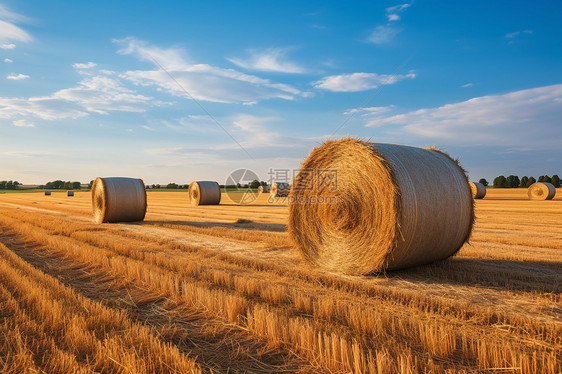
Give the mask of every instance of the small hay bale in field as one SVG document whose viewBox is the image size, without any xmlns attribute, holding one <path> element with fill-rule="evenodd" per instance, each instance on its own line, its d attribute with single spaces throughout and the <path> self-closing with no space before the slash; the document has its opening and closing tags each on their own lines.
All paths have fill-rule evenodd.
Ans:
<svg viewBox="0 0 562 374">
<path fill-rule="evenodd" d="M 67 197 L 73 197 L 74 195 L 74 191 L 67 191 Z"/>
<path fill-rule="evenodd" d="M 258 188 L 258 194 L 267 193 L 271 192 L 270 191 L 270 186 L 261 186 L 261 184 Z"/>
<path fill-rule="evenodd" d="M 220 204 L 221 198 L 221 193 L 220 188 L 218 183 L 214 181 L 193 181 L 189 186 L 189 196 L 191 205 L 197 206 L 200 205 L 216 205 Z"/>
<path fill-rule="evenodd" d="M 486 188 L 483 184 L 476 182 L 469 182 L 473 198 L 476 199 L 481 199 L 485 197 L 486 195 Z"/>
<path fill-rule="evenodd" d="M 142 221 L 145 216 L 147 204 L 147 200 L 145 186 L 142 179 L 118 177 L 101 178 L 97 177 L 92 186 L 92 201 L 94 220 L 96 223 L 115 222 L 127 222 Z"/>
<path fill-rule="evenodd" d="M 315 148 L 304 162 L 300 171 L 294 182 L 289 201 L 289 233 L 293 241 L 307 260 L 330 271 L 352 274 L 362 274 L 407 268 L 444 259 L 455 254 L 470 237 L 474 219 L 474 203 L 465 173 L 458 163 L 440 151 L 392 144 L 369 143 L 349 138 L 333 141 L 327 141 L 320 148 Z"/>
<path fill-rule="evenodd" d="M 289 183 L 279 182 L 273 182 L 271 185 L 270 191 L 270 195 L 273 197 L 285 197 L 289 196 L 290 191 L 291 187 Z"/>
<path fill-rule="evenodd" d="M 44 195 L 47 196 L 51 196 L 51 191 L 49 190 L 45 190 Z"/>
<path fill-rule="evenodd" d="M 555 187 L 551 183 L 543 182 L 536 182 L 531 185 L 528 189 L 528 195 L 529 199 L 534 200 L 549 200 L 553 199 L 556 193 Z"/>
</svg>

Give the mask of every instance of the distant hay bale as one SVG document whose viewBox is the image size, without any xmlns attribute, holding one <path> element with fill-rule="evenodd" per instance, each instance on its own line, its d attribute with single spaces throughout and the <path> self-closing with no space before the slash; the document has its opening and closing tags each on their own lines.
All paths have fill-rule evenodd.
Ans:
<svg viewBox="0 0 562 374">
<path fill-rule="evenodd" d="M 529 199 L 534 200 L 549 200 L 553 199 L 556 193 L 556 189 L 551 183 L 543 182 L 536 182 L 531 185 L 528 189 L 528 195 Z"/>
<path fill-rule="evenodd" d="M 69 197 L 73 197 L 74 195 L 74 191 L 67 191 L 67 196 Z"/>
<path fill-rule="evenodd" d="M 469 182 L 473 198 L 476 199 L 481 199 L 485 197 L 486 195 L 486 188 L 483 184 L 476 182 Z"/>
<path fill-rule="evenodd" d="M 270 187 L 268 186 L 261 186 L 261 184 L 258 188 L 258 194 L 267 193 L 271 192 L 270 191 Z"/>
<path fill-rule="evenodd" d="M 92 186 L 92 200 L 94 220 L 97 223 L 105 223 L 142 221 L 145 216 L 147 204 L 147 200 L 145 186 L 142 179 L 118 177 L 101 178 L 97 177 Z"/>
<path fill-rule="evenodd" d="M 49 190 L 45 190 L 44 195 L 47 196 L 51 196 L 51 191 Z"/>
<path fill-rule="evenodd" d="M 285 197 L 289 196 L 290 191 L 291 187 L 289 183 L 279 182 L 274 182 L 271 184 L 270 191 L 270 195 L 273 197 Z"/>
<path fill-rule="evenodd" d="M 218 183 L 214 181 L 193 181 L 189 186 L 189 196 L 191 205 L 197 206 L 200 205 L 216 205 L 220 204 L 221 198 L 221 193 L 220 188 Z"/>
<path fill-rule="evenodd" d="M 455 254 L 470 237 L 474 219 L 473 199 L 464 170 L 447 155 L 435 149 L 431 150 L 399 145 L 363 142 L 355 139 L 347 138 L 335 141 L 327 141 L 321 147 L 313 149 L 294 181 L 289 201 L 289 218 L 288 227 L 291 238 L 307 260 L 328 270 L 353 274 L 366 274 L 388 270 L 402 269 L 444 259 Z"/>
</svg>

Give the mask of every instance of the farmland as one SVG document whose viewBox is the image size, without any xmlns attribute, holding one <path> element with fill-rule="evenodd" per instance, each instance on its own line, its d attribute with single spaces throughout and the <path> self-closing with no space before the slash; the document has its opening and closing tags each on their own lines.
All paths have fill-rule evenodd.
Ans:
<svg viewBox="0 0 562 374">
<path fill-rule="evenodd" d="M 51 197 L 38 193 L 0 195 L 0 367 L 5 372 L 169 372 L 330 372 L 417 373 L 476 372 L 559 373 L 562 369 L 562 195 L 560 188 L 554 201 L 527 201 L 526 189 L 488 189 L 486 199 L 476 201 L 476 224 L 471 240 L 454 258 L 431 265 L 372 276 L 342 276 L 309 266 L 292 247 L 286 226 L 288 209 L 283 200 L 270 205 L 265 194 L 249 206 L 233 205 L 223 193 L 221 206 L 190 206 L 185 192 L 148 192 L 148 209 L 144 222 L 94 225 L 91 216 L 91 198 L 88 192 L 77 192 L 74 198 L 55 191 Z"/>
</svg>

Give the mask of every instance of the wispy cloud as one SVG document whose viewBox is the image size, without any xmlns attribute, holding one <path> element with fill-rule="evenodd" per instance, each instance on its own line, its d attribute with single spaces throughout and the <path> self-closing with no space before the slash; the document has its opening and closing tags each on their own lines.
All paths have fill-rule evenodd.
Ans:
<svg viewBox="0 0 562 374">
<path fill-rule="evenodd" d="M 0 118 L 35 117 L 46 120 L 51 120 L 69 118 L 78 118 L 86 116 L 90 113 L 106 114 L 111 111 L 140 112 L 145 112 L 149 106 L 163 104 L 150 97 L 138 94 L 123 85 L 119 80 L 104 76 L 93 76 L 80 81 L 77 86 L 57 91 L 48 96 L 21 98 L 0 97 Z"/>
<path fill-rule="evenodd" d="M 263 51 L 249 50 L 250 55 L 247 59 L 235 58 L 228 58 L 229 61 L 236 65 L 245 69 L 252 70 L 276 72 L 297 74 L 307 72 L 304 68 L 293 62 L 289 61 L 286 57 L 290 49 L 288 48 L 269 48 Z"/>
<path fill-rule="evenodd" d="M 117 52 L 123 54 L 132 54 L 143 60 L 150 62 L 157 66 L 156 70 L 141 70 L 124 72 L 119 76 L 141 86 L 155 86 L 175 96 L 186 97 L 183 87 L 194 98 L 205 101 L 227 103 L 248 103 L 266 99 L 277 98 L 291 100 L 299 96 L 306 96 L 306 93 L 286 84 L 278 83 L 252 75 L 245 74 L 233 69 L 226 69 L 206 64 L 196 64 L 187 62 L 184 51 L 176 48 L 164 49 L 147 45 L 145 42 L 132 38 L 114 41 L 124 47 Z M 168 73 L 172 75 L 181 86 L 171 79 Z M 158 64 L 162 65 L 167 71 L 161 70 Z"/>
<path fill-rule="evenodd" d="M 97 66 L 97 64 L 93 62 L 89 62 L 87 63 L 74 63 L 72 66 L 76 69 L 90 69 L 96 66 Z"/>
<path fill-rule="evenodd" d="M 13 60 L 9 59 L 10 58 L 6 58 L 5 57 L 4 62 L 9 63 L 13 63 Z"/>
<path fill-rule="evenodd" d="M 397 14 L 405 10 L 411 6 L 413 4 L 403 3 L 405 4 L 401 4 L 394 6 L 386 8 L 386 15 L 389 21 L 396 21 L 400 20 L 400 16 Z"/>
<path fill-rule="evenodd" d="M 380 127 L 390 125 L 387 129 L 399 131 L 403 136 L 408 133 L 415 136 L 427 138 L 433 141 L 446 140 L 448 144 L 475 145 L 497 145 L 546 149 L 559 149 L 562 139 L 562 128 L 559 123 L 562 116 L 562 85 L 554 85 L 512 92 L 507 94 L 477 97 L 463 102 L 450 104 L 435 108 L 427 108 L 387 117 L 381 116 L 371 119 L 367 125 Z"/>
<path fill-rule="evenodd" d="M 375 44 L 384 44 L 390 42 L 400 31 L 400 29 L 390 25 L 379 25 L 373 30 L 368 38 L 368 41 Z"/>
<path fill-rule="evenodd" d="M 13 121 L 13 125 L 17 127 L 35 127 L 35 124 L 32 122 L 26 120 L 20 119 L 21 120 L 17 120 Z"/>
<path fill-rule="evenodd" d="M 465 88 L 472 87 L 473 85 L 473 83 L 467 83 L 463 85 L 460 87 Z"/>
<path fill-rule="evenodd" d="M 6 75 L 6 79 L 11 80 L 21 80 L 30 78 L 30 76 L 29 75 L 21 74 L 12 73 L 7 76 Z"/>
<path fill-rule="evenodd" d="M 28 33 L 16 25 L 15 23 L 21 22 L 26 20 L 26 18 L 9 10 L 1 4 L 0 7 L 0 48 L 5 49 L 11 49 L 15 48 L 14 41 L 19 42 L 29 42 L 32 38 Z"/>
<path fill-rule="evenodd" d="M 314 87 L 334 92 L 355 92 L 369 90 L 376 88 L 382 85 L 389 85 L 405 79 L 412 79 L 416 77 L 415 73 L 411 72 L 405 75 L 391 75 L 371 73 L 365 73 L 359 72 L 356 73 L 336 75 L 325 77 L 318 81 L 313 83 Z"/>
<path fill-rule="evenodd" d="M 518 31 L 506 34 L 505 37 L 509 39 L 512 39 L 522 34 L 528 34 L 526 35 L 532 34 L 532 30 L 524 30 L 522 31 Z"/>
</svg>

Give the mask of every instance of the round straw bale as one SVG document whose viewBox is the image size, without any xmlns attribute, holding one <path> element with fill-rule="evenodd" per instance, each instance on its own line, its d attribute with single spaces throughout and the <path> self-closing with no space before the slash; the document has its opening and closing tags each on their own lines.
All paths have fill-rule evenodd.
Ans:
<svg viewBox="0 0 562 374">
<path fill-rule="evenodd" d="M 92 200 L 94 220 L 96 223 L 113 222 L 123 222 L 142 221 L 145 216 L 147 204 L 147 200 L 145 186 L 142 179 L 118 177 L 101 178 L 97 177 L 92 186 Z"/>
<path fill-rule="evenodd" d="M 485 197 L 486 193 L 486 188 L 483 184 L 476 182 L 469 182 L 473 198 L 476 199 L 481 199 Z"/>
<path fill-rule="evenodd" d="M 289 233 L 293 241 L 307 260 L 330 271 L 352 274 L 366 274 L 420 265 L 443 259 L 455 254 L 468 239 L 471 233 L 474 219 L 473 199 L 464 170 L 447 155 L 439 151 L 391 144 L 369 143 L 349 138 L 335 141 L 327 141 L 320 148 L 315 148 L 304 162 L 300 171 L 294 182 L 289 201 Z"/>
<path fill-rule="evenodd" d="M 74 195 L 74 191 L 67 191 L 67 196 L 69 197 L 73 197 Z"/>
<path fill-rule="evenodd" d="M 531 185 L 528 189 L 528 195 L 529 199 L 534 200 L 549 200 L 553 199 L 556 193 L 556 189 L 551 183 L 543 182 L 536 182 Z"/>
<path fill-rule="evenodd" d="M 51 196 L 51 191 L 49 190 L 45 190 L 44 195 L 47 196 Z"/>
<path fill-rule="evenodd" d="M 270 191 L 270 187 L 268 186 L 261 186 L 261 184 L 258 188 L 258 192 L 259 194 L 264 193 L 268 193 Z"/>
<path fill-rule="evenodd" d="M 218 183 L 214 181 L 193 181 L 189 186 L 189 196 L 191 204 L 195 206 L 202 205 L 216 205 L 220 204 L 221 198 L 221 193 L 220 188 Z"/>
<path fill-rule="evenodd" d="M 270 195 L 274 197 L 288 197 L 291 189 L 289 183 L 279 182 L 273 182 L 271 185 L 270 191 Z"/>
</svg>

